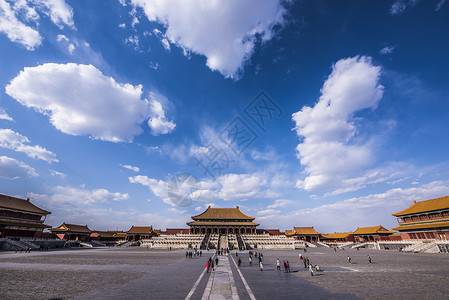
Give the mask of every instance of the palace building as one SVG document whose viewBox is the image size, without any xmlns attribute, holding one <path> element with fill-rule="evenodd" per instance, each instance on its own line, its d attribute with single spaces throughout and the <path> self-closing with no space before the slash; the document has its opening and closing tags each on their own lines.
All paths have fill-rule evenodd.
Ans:
<svg viewBox="0 0 449 300">
<path fill-rule="evenodd" d="M 26 200 L 0 194 L 0 238 L 7 237 L 13 238 L 18 237 L 41 237 L 44 229 L 52 227 L 44 224 L 46 217 L 50 212 L 40 208 L 31 203 L 29 199 Z"/>
<path fill-rule="evenodd" d="M 297 240 L 303 240 L 309 242 L 315 242 L 320 241 L 320 239 L 321 233 L 317 232 L 314 228 L 313 226 L 311 227 L 294 227 L 292 231 L 288 230 L 285 231 L 285 235 L 289 237 L 293 237 Z"/>
<path fill-rule="evenodd" d="M 206 211 L 198 215 L 191 217 L 193 221 L 186 224 L 190 227 L 190 233 L 195 234 L 256 234 L 256 227 L 261 224 L 254 222 L 255 218 L 247 215 L 240 211 L 239 207 L 233 208 L 213 208 L 209 206 Z"/>
<path fill-rule="evenodd" d="M 414 201 L 412 205 L 404 210 L 393 214 L 397 219 L 399 227 L 392 228 L 400 232 L 402 239 L 428 239 L 449 240 L 449 196 L 442 197 L 418 202 Z"/>
<path fill-rule="evenodd" d="M 395 233 L 395 231 L 389 230 L 380 225 L 376 226 L 368 227 L 358 227 L 356 231 L 353 232 L 354 240 L 357 242 L 372 242 L 384 240 L 389 240 L 389 236 L 390 236 Z"/>
<path fill-rule="evenodd" d="M 64 222 L 64 223 L 57 227 L 53 228 L 50 229 L 51 232 L 55 234 L 61 239 L 71 240 L 88 241 L 90 240 L 90 235 L 92 234 L 92 230 L 89 229 L 87 225 L 81 225 L 69 224 Z"/>
</svg>

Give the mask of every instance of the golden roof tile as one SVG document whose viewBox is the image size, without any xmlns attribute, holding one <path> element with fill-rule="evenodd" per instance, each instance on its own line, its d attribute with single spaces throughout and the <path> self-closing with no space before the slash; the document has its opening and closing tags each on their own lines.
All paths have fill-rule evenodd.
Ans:
<svg viewBox="0 0 449 300">
<path fill-rule="evenodd" d="M 352 233 L 358 235 L 380 234 L 391 234 L 396 232 L 394 231 L 392 231 L 385 228 L 380 225 L 377 226 L 367 227 L 356 228 L 358 229 Z"/>
<path fill-rule="evenodd" d="M 233 208 L 213 208 L 209 206 L 206 211 L 198 215 L 192 217 L 193 220 L 222 220 L 226 219 L 237 220 L 254 220 L 255 218 L 247 215 L 240 211 L 239 207 Z"/>
<path fill-rule="evenodd" d="M 416 201 L 409 207 L 399 212 L 392 214 L 394 216 L 405 216 L 405 215 L 421 213 L 445 209 L 449 209 L 449 196 L 443 196 L 445 197 L 441 197 L 423 201 L 418 202 Z"/>
<path fill-rule="evenodd" d="M 34 213 L 45 215 L 51 214 L 50 212 L 42 209 L 38 207 L 33 204 L 27 198 L 26 200 L 1 194 L 0 195 L 0 208 L 4 208 L 8 209 Z"/>
<path fill-rule="evenodd" d="M 435 223 L 422 224 L 404 225 L 400 225 L 396 227 L 392 228 L 392 229 L 400 231 L 414 230 L 418 229 L 422 229 L 441 228 L 448 228 L 449 226 L 449 222 L 433 222 Z"/>
</svg>

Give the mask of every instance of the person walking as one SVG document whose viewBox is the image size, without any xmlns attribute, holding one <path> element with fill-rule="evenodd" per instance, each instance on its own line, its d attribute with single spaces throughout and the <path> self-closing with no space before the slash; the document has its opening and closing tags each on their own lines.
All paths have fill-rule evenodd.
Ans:
<svg viewBox="0 0 449 300">
<path fill-rule="evenodd" d="M 219 260 L 217 256 L 215 260 L 215 264 L 218 268 L 218 262 Z"/>
<path fill-rule="evenodd" d="M 351 263 L 351 259 L 349 255 L 347 257 L 348 263 L 352 264 Z"/>
<path fill-rule="evenodd" d="M 290 267 L 290 265 L 288 261 L 286 261 L 287 271 L 289 274 L 291 272 Z"/>
<path fill-rule="evenodd" d="M 287 266 L 285 261 L 283 261 L 284 274 L 285 273 L 287 272 Z"/>
<path fill-rule="evenodd" d="M 280 261 L 278 257 L 276 262 L 277 270 L 280 271 Z"/>
<path fill-rule="evenodd" d="M 312 277 L 313 275 L 313 270 L 312 265 L 309 265 L 309 270 Z"/>
<path fill-rule="evenodd" d="M 241 259 L 239 256 L 238 261 L 238 267 L 240 267 L 241 263 Z"/>
<path fill-rule="evenodd" d="M 207 261 L 206 267 L 207 269 L 207 273 L 209 273 L 210 263 L 210 261 Z"/>
<path fill-rule="evenodd" d="M 259 261 L 260 271 L 263 271 L 263 264 L 262 260 Z"/>
<path fill-rule="evenodd" d="M 367 255 L 368 260 L 370 264 L 372 263 L 370 255 Z"/>
<path fill-rule="evenodd" d="M 251 267 L 252 263 L 252 256 L 249 256 L 249 264 Z"/>
</svg>

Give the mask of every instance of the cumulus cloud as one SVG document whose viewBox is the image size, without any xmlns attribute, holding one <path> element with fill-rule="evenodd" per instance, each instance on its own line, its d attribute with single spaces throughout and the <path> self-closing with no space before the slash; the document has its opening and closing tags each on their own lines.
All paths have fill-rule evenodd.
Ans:
<svg viewBox="0 0 449 300">
<path fill-rule="evenodd" d="M 4 0 L 0 0 L 0 32 L 3 32 L 12 42 L 16 42 L 23 45 L 28 50 L 33 50 L 41 45 L 43 39 L 38 30 L 39 21 L 40 17 L 40 13 L 48 16 L 55 25 L 62 29 L 66 26 L 74 28 L 73 15 L 73 9 L 63 0 L 21 0 L 13 2 L 12 6 Z"/>
<path fill-rule="evenodd" d="M 34 177 L 38 176 L 34 168 L 29 166 L 23 162 L 6 156 L 0 156 L 0 177 L 10 179 L 15 179 L 23 177 Z"/>
<path fill-rule="evenodd" d="M 2 32 L 13 42 L 18 43 L 22 45 L 28 50 L 33 50 L 41 45 L 42 39 L 38 31 L 31 27 L 26 25 L 19 20 L 16 16 L 10 4 L 4 0 L 0 0 L 0 32 Z"/>
<path fill-rule="evenodd" d="M 30 142 L 28 138 L 17 133 L 9 129 L 0 129 L 0 146 L 7 149 L 11 149 L 18 152 L 23 152 L 29 157 L 34 159 L 38 159 L 43 160 L 50 163 L 53 162 L 58 162 L 55 154 L 42 147 L 37 145 L 33 146 L 27 145 Z"/>
<path fill-rule="evenodd" d="M 145 14 L 149 20 L 159 22 L 165 26 L 165 33 L 159 37 L 167 50 L 169 42 L 182 48 L 186 56 L 191 52 L 203 55 L 207 58 L 207 66 L 212 70 L 217 70 L 226 77 L 237 78 L 244 64 L 251 56 L 257 41 L 265 42 L 272 39 L 275 25 L 281 25 L 285 24 L 284 15 L 286 11 L 279 0 L 258 1 L 254 0 L 242 2 L 235 0 L 220 2 L 204 0 L 200 1 L 164 0 L 130 0 L 133 7 L 142 8 Z"/>
<path fill-rule="evenodd" d="M 313 208 L 302 209 L 285 213 L 281 219 L 278 214 L 267 214 L 256 219 L 266 227 L 280 226 L 285 229 L 295 226 L 313 226 L 319 231 L 323 233 L 353 231 L 359 227 L 383 225 L 389 228 L 397 225 L 396 219 L 391 214 L 402 210 L 412 205 L 414 200 L 421 201 L 438 197 L 444 196 L 449 194 L 449 181 L 435 181 L 423 185 L 406 188 L 394 188 L 382 193 L 347 199 L 330 204 L 326 204 Z"/>
<path fill-rule="evenodd" d="M 358 130 L 352 119 L 355 112 L 368 108 L 375 109 L 383 94 L 383 87 L 378 83 L 381 72 L 381 68 L 372 64 L 371 58 L 357 56 L 352 58 L 342 59 L 335 64 L 331 73 L 325 82 L 321 90 L 321 96 L 314 107 L 305 106 L 299 111 L 293 114 L 293 120 L 296 124 L 295 129 L 301 142 L 297 147 L 297 155 L 301 163 L 305 168 L 306 177 L 302 180 L 298 180 L 297 187 L 309 191 L 324 190 L 339 187 L 348 179 L 370 165 L 374 159 L 368 143 L 356 143 L 353 138 Z"/>
<path fill-rule="evenodd" d="M 14 121 L 13 120 L 13 118 L 9 116 L 5 110 L 1 108 L 0 109 L 0 120 Z"/>
<path fill-rule="evenodd" d="M 155 135 L 167 134 L 171 132 L 175 129 L 176 125 L 173 121 L 167 120 L 164 109 L 163 108 L 162 103 L 168 103 L 167 99 L 161 95 L 152 92 L 150 95 L 150 99 L 149 106 L 151 117 L 148 122 L 148 124 L 151 129 L 152 134 Z"/>
<path fill-rule="evenodd" d="M 161 134 L 170 132 L 169 128 L 174 128 L 175 123 L 164 124 L 165 118 L 162 106 L 157 107 L 158 101 L 152 98 L 150 103 L 147 99 L 141 99 L 142 93 L 142 85 L 135 86 L 128 84 L 117 83 L 113 78 L 103 75 L 100 70 L 91 65 L 47 63 L 36 67 L 27 67 L 6 86 L 6 93 L 24 106 L 32 108 L 41 113 L 48 115 L 53 126 L 62 132 L 72 135 L 87 135 L 94 139 L 116 142 L 127 141 L 132 141 L 134 137 L 142 132 L 141 124 L 149 117 L 155 120 L 154 128 L 150 126 L 156 133 Z"/>
<path fill-rule="evenodd" d="M 188 189 L 181 191 L 183 199 L 185 198 L 185 202 L 193 203 L 197 201 L 206 202 L 215 202 L 219 200 L 230 201 L 241 201 L 250 200 L 256 198 L 271 198 L 279 196 L 278 194 L 267 187 L 268 180 L 264 174 L 229 174 L 218 177 L 215 181 L 211 180 L 199 181 L 196 189 Z M 178 206 L 178 204 L 173 202 L 180 199 L 170 199 L 167 190 L 169 190 L 169 182 L 153 179 L 146 176 L 140 175 L 128 178 L 131 183 L 138 183 L 149 188 L 154 194 L 164 202 L 172 206 Z"/>
<path fill-rule="evenodd" d="M 113 201 L 121 201 L 128 200 L 129 196 L 127 193 L 111 192 L 105 189 L 92 189 L 92 190 L 81 188 L 66 186 L 57 186 L 52 189 L 53 194 L 51 195 L 30 194 L 33 198 L 37 198 L 41 202 L 45 202 L 47 207 L 55 208 L 58 207 L 75 207 L 79 205 L 91 205 L 97 203 L 107 203 Z"/>
<path fill-rule="evenodd" d="M 63 29 L 65 25 L 74 28 L 73 13 L 73 9 L 63 0 L 33 0 L 28 2 L 35 4 L 44 14 L 50 17 L 51 21 L 61 29 Z"/>
<path fill-rule="evenodd" d="M 128 169 L 135 172 L 139 172 L 141 170 L 137 167 L 136 167 L 129 165 L 119 165 L 122 166 L 124 168 Z"/>
</svg>

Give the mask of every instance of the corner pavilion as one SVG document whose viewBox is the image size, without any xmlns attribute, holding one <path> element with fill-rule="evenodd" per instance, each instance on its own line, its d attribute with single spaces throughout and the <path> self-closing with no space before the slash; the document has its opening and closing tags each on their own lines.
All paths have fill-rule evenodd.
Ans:
<svg viewBox="0 0 449 300">
<path fill-rule="evenodd" d="M 193 221 L 186 224 L 190 227 L 190 233 L 195 234 L 256 234 L 256 227 L 261 224 L 254 222 L 255 218 L 247 215 L 240 211 L 239 207 L 233 208 L 213 208 L 209 206 L 203 213 L 192 217 Z"/>
</svg>

